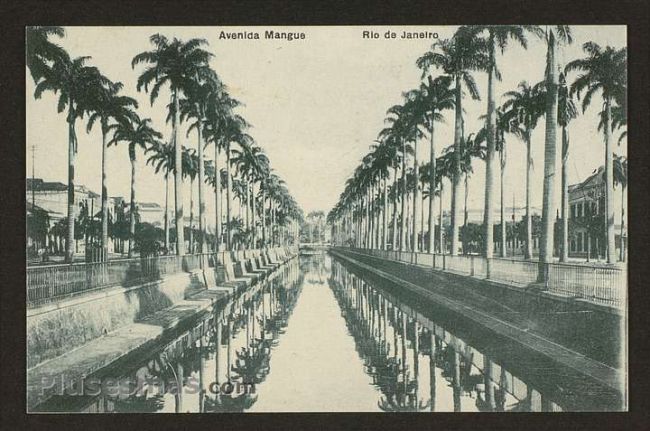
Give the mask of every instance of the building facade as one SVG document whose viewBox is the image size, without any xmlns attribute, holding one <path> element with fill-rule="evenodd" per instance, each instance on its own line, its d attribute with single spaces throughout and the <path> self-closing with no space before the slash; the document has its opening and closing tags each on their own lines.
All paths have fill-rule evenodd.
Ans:
<svg viewBox="0 0 650 431">
<path fill-rule="evenodd" d="M 46 212 L 47 224 L 47 232 L 45 236 L 45 241 L 35 241 L 28 231 L 27 245 L 28 249 L 37 243 L 40 248 L 44 247 L 50 253 L 63 253 L 66 232 L 60 224 L 67 218 L 68 208 L 68 185 L 60 182 L 49 182 L 39 178 L 34 179 L 28 178 L 26 182 L 26 199 L 28 211 L 28 217 L 37 211 Z M 88 214 L 94 214 L 97 221 L 101 210 L 101 195 L 78 183 L 75 187 L 74 200 L 75 220 L 84 212 Z M 109 218 L 115 222 L 123 220 L 125 212 L 125 203 L 123 197 L 108 197 L 108 204 Z M 84 254 L 86 242 L 78 238 L 75 242 L 75 253 Z M 115 252 L 115 245 L 110 237 L 108 247 L 110 253 Z"/>
<path fill-rule="evenodd" d="M 569 185 L 569 257 L 592 258 L 598 259 L 605 256 L 606 240 L 605 193 L 604 168 L 601 166 L 581 183 Z M 616 191 L 622 190 L 616 185 L 614 196 L 614 214 L 616 254 L 620 257 L 621 246 L 626 247 L 627 233 L 625 227 L 625 216 L 622 212 L 624 205 L 624 196 Z"/>
</svg>

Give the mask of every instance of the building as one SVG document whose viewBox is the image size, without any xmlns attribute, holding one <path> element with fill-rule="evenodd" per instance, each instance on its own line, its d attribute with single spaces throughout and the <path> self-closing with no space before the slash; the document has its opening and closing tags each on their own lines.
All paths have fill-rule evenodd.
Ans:
<svg viewBox="0 0 650 431">
<path fill-rule="evenodd" d="M 28 210 L 28 216 L 44 211 L 47 215 L 48 223 L 48 231 L 45 237 L 45 247 L 52 253 L 64 252 L 63 242 L 65 238 L 64 229 L 57 229 L 56 225 L 68 217 L 68 185 L 60 182 L 49 182 L 39 178 L 32 179 L 28 178 L 26 182 L 26 199 Z M 78 183 L 75 187 L 74 199 L 75 219 L 86 208 L 88 212 L 97 216 L 101 209 L 101 195 Z M 109 216 L 114 221 L 120 221 L 124 214 L 124 199 L 120 197 L 108 197 L 108 206 Z M 75 246 L 75 253 L 85 253 L 85 242 L 77 239 Z M 41 247 L 43 241 L 33 241 L 28 233 L 28 246 L 38 243 Z M 109 252 L 114 252 L 113 241 L 109 239 Z"/>
<path fill-rule="evenodd" d="M 605 255 L 606 240 L 605 209 L 605 192 L 604 167 L 601 166 L 582 182 L 569 186 L 569 255 L 573 257 L 596 257 Z M 614 199 L 615 240 L 618 256 L 620 252 L 621 238 L 625 247 L 627 234 L 626 229 L 621 230 L 622 222 L 625 227 L 622 210 L 624 197 L 615 192 Z M 614 188 L 620 190 L 620 185 Z"/>
<path fill-rule="evenodd" d="M 136 210 L 139 217 L 139 221 L 142 223 L 149 223 L 156 227 L 163 228 L 164 224 L 164 210 L 159 204 L 152 202 L 136 202 Z"/>
</svg>

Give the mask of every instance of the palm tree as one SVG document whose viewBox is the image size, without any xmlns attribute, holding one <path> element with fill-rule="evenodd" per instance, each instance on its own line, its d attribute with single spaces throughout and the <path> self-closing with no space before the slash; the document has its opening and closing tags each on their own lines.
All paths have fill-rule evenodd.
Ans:
<svg viewBox="0 0 650 431">
<path fill-rule="evenodd" d="M 136 100 L 130 97 L 119 95 L 119 93 L 123 87 L 122 83 L 118 82 L 114 83 L 108 81 L 105 86 L 98 82 L 95 89 L 92 94 L 91 106 L 92 112 L 88 118 L 87 129 L 88 134 L 92 129 L 95 123 L 99 123 L 101 128 L 102 138 L 102 153 L 101 174 L 102 180 L 101 213 L 102 226 L 101 247 L 102 249 L 101 260 L 104 261 L 108 259 L 108 196 L 106 180 L 107 147 L 111 138 L 109 136 L 112 130 L 111 126 L 117 123 L 121 123 L 125 124 L 135 120 L 137 116 L 132 109 L 138 106 Z"/>
<path fill-rule="evenodd" d="M 208 64 L 212 54 L 200 48 L 203 45 L 207 45 L 207 41 L 203 39 L 191 39 L 185 42 L 175 38 L 171 41 L 161 34 L 155 34 L 150 37 L 150 42 L 154 45 L 155 49 L 151 51 L 145 51 L 135 56 L 132 61 L 132 69 L 141 63 L 150 64 L 139 77 L 137 83 L 137 90 L 144 88 L 147 93 L 151 84 L 150 100 L 152 105 L 158 96 L 160 89 L 168 84 L 171 90 L 171 102 L 173 106 L 173 128 L 175 152 L 175 165 L 181 167 L 175 174 L 175 213 L 177 230 L 176 243 L 176 251 L 178 255 L 184 255 L 183 217 L 182 176 L 182 155 L 180 133 L 180 111 L 179 104 L 182 93 L 189 90 L 195 82 L 209 79 L 214 75 Z"/>
<path fill-rule="evenodd" d="M 136 151 L 139 146 L 144 150 L 151 146 L 162 145 L 159 141 L 163 135 L 152 128 L 150 119 L 141 119 L 137 116 L 131 121 L 123 122 L 119 122 L 109 126 L 113 131 L 113 136 L 107 145 L 109 146 L 123 142 L 128 144 L 128 152 L 131 165 L 130 200 L 130 209 L 129 213 L 130 217 L 129 234 L 128 257 L 132 258 L 134 235 L 135 237 L 135 218 L 136 206 L 135 193 L 136 171 Z"/>
<path fill-rule="evenodd" d="M 170 236 L 169 213 L 169 175 L 174 171 L 173 167 L 175 163 L 173 159 L 173 143 L 158 142 L 154 145 L 152 145 L 145 149 L 145 153 L 152 153 L 145 163 L 154 165 L 155 173 L 164 172 L 165 186 L 165 191 L 164 230 L 164 243 L 165 253 L 168 253 L 170 249 Z"/>
<path fill-rule="evenodd" d="M 240 147 L 250 145 L 255 141 L 247 134 L 243 131 L 250 126 L 244 118 L 238 115 L 234 115 L 226 117 L 221 131 L 223 137 L 224 147 L 226 155 L 226 167 L 225 169 L 227 174 L 226 179 L 226 223 L 229 224 L 232 216 L 231 212 L 232 196 L 232 176 L 231 171 L 232 143 L 237 143 Z M 228 231 L 226 237 L 226 249 L 231 250 L 231 232 Z"/>
<path fill-rule="evenodd" d="M 486 41 L 478 37 L 475 29 L 463 26 L 459 28 L 451 39 L 442 39 L 435 42 L 431 50 L 420 57 L 416 63 L 419 68 L 426 72 L 432 67 L 442 69 L 444 73 L 452 76 L 455 82 L 455 116 L 454 141 L 456 162 L 454 166 L 455 171 L 452 180 L 452 244 L 451 255 L 457 255 L 460 223 L 457 210 L 460 206 L 460 163 L 461 147 L 463 139 L 463 111 L 462 106 L 463 86 L 467 88 L 473 100 L 480 100 L 477 86 L 471 71 L 487 70 L 489 64 L 486 49 Z"/>
<path fill-rule="evenodd" d="M 430 137 L 430 160 L 429 164 L 431 172 L 429 176 L 429 190 L 432 191 L 436 189 L 435 181 L 436 179 L 436 149 L 434 141 L 435 127 L 435 122 L 443 122 L 444 118 L 441 113 L 442 111 L 454 108 L 454 93 L 451 87 L 452 77 L 444 75 L 434 78 L 433 80 L 430 75 L 427 78 L 429 84 L 420 86 L 423 94 L 427 108 L 428 122 L 428 126 Z M 429 232 L 428 253 L 434 253 L 435 202 L 434 198 L 435 194 L 430 192 L 429 197 L 429 209 L 428 228 Z"/>
<path fill-rule="evenodd" d="M 398 140 L 401 145 L 401 204 L 401 223 L 399 239 L 399 248 L 401 251 L 406 250 L 407 230 L 407 207 L 406 158 L 408 153 L 413 151 L 407 142 L 415 142 L 422 134 L 418 127 L 419 118 L 416 118 L 415 113 L 407 103 L 403 105 L 395 105 L 388 109 L 387 114 L 391 115 L 385 119 L 392 126 L 381 131 L 379 135 L 380 139 L 387 138 Z"/>
<path fill-rule="evenodd" d="M 189 251 L 191 254 L 195 252 L 194 241 L 194 183 L 199 172 L 200 168 L 196 149 L 189 149 L 188 152 L 189 158 L 187 166 L 184 159 L 183 168 L 184 174 L 190 178 L 190 207 L 189 230 L 188 229 L 189 236 L 188 241 L 189 247 Z"/>
<path fill-rule="evenodd" d="M 377 231 L 378 235 L 377 242 L 378 248 L 387 249 L 388 235 L 388 188 L 389 168 L 395 164 L 395 160 L 397 156 L 396 149 L 388 139 L 381 141 L 377 141 L 379 145 L 373 145 L 372 160 L 373 168 L 377 174 L 381 196 L 380 201 L 380 214 L 378 214 Z M 381 227 L 380 229 L 379 217 L 381 214 Z"/>
<path fill-rule="evenodd" d="M 469 178 L 473 172 L 472 161 L 475 157 L 481 160 L 486 160 L 487 154 L 487 149 L 484 143 L 486 139 L 485 134 L 480 131 L 477 133 L 472 133 L 465 139 L 462 147 L 464 152 L 461 156 L 461 171 L 464 175 L 464 185 L 465 189 L 464 198 L 464 212 L 463 227 L 467 230 L 468 220 L 468 192 Z M 466 244 L 463 244 L 463 253 L 467 254 L 468 252 Z"/>
<path fill-rule="evenodd" d="M 436 182 L 439 186 L 439 235 L 438 240 L 440 253 L 444 254 L 446 250 L 443 223 L 443 219 L 444 213 L 443 209 L 444 193 L 444 178 L 448 178 L 451 183 L 454 172 L 455 155 L 451 152 L 447 152 L 436 159 Z"/>
<path fill-rule="evenodd" d="M 214 251 L 221 251 L 222 223 L 222 217 L 221 194 L 224 184 L 221 180 L 221 174 L 222 170 L 219 167 L 219 159 L 220 151 L 225 148 L 225 140 L 222 132 L 228 119 L 233 115 L 233 109 L 240 105 L 240 102 L 230 96 L 223 86 L 220 90 L 212 94 L 208 101 L 206 108 L 206 122 L 204 123 L 205 135 L 208 141 L 214 145 L 214 175 L 208 182 L 213 182 L 213 186 L 215 191 L 215 240 Z"/>
<path fill-rule="evenodd" d="M 512 133 L 515 129 L 512 124 L 511 116 L 512 112 L 504 113 L 503 107 L 496 108 L 496 120 L 495 149 L 499 152 L 500 162 L 500 219 L 501 223 L 500 242 L 500 257 L 506 257 L 507 253 L 507 225 L 505 213 L 505 172 L 507 161 L 507 149 L 505 139 L 505 132 Z"/>
<path fill-rule="evenodd" d="M 621 107 L 625 106 L 625 96 L 627 84 L 627 48 L 618 49 L 608 46 L 604 49 L 594 42 L 588 42 L 583 45 L 583 50 L 587 57 L 571 61 L 565 68 L 565 72 L 577 71 L 582 72 L 571 85 L 571 94 L 576 94 L 579 100 L 584 92 L 582 103 L 583 112 L 588 108 L 594 95 L 600 91 L 603 101 L 605 156 L 605 199 L 607 239 L 607 262 L 612 264 L 616 260 L 615 251 L 614 214 L 613 195 L 614 183 L 613 152 L 611 138 L 612 105 L 616 105 Z"/>
<path fill-rule="evenodd" d="M 621 209 L 620 246 L 620 261 L 625 261 L 624 227 L 625 225 L 625 190 L 628 183 L 627 160 L 625 157 L 614 154 L 613 173 L 615 184 L 621 185 Z"/>
<path fill-rule="evenodd" d="M 96 67 L 90 67 L 85 64 L 91 57 L 78 57 L 72 60 L 67 53 L 62 52 L 60 56 L 48 66 L 35 71 L 36 75 L 39 79 L 33 96 L 38 100 L 45 91 L 51 91 L 58 95 L 57 111 L 60 113 L 67 109 L 68 137 L 68 197 L 67 220 L 68 226 L 66 240 L 66 264 L 73 261 L 75 235 L 74 234 L 75 206 L 75 186 L 74 182 L 75 172 L 75 158 L 77 151 L 77 139 L 75 129 L 75 121 L 91 111 L 91 96 L 97 85 L 106 85 L 105 79 Z"/>
<path fill-rule="evenodd" d="M 562 195 L 561 199 L 562 225 L 562 243 L 560 253 L 560 261 L 565 263 L 568 259 L 568 240 L 569 234 L 568 230 L 569 208 L 568 177 L 569 136 L 568 129 L 568 125 L 571 120 L 577 116 L 577 110 L 574 102 L 567 89 L 565 75 L 564 73 L 560 73 L 559 80 L 558 107 L 558 123 L 562 130 Z"/>
<path fill-rule="evenodd" d="M 471 30 L 478 33 L 487 32 L 488 38 L 486 48 L 488 56 L 487 64 L 482 64 L 482 69 L 488 72 L 487 120 L 486 125 L 487 133 L 486 176 L 484 210 L 484 222 L 485 236 L 484 251 L 485 257 L 490 258 L 493 254 L 493 223 L 494 201 L 493 197 L 494 181 L 494 163 L 496 151 L 496 131 L 497 123 L 494 91 L 495 79 L 502 79 L 497 68 L 496 55 L 497 48 L 503 53 L 510 39 L 527 49 L 526 31 L 539 32 L 535 26 L 500 25 L 489 25 L 487 26 L 471 26 Z"/>
<path fill-rule="evenodd" d="M 65 60 L 68 54 L 59 46 L 49 41 L 49 36 L 56 36 L 60 38 L 65 37 L 65 31 L 63 27 L 51 26 L 29 26 L 25 28 L 26 46 L 26 64 L 35 83 L 45 77 L 48 68 L 50 68 L 53 62 Z"/>
<path fill-rule="evenodd" d="M 532 178 L 531 173 L 533 165 L 531 136 L 533 131 L 536 126 L 539 119 L 544 113 L 544 106 L 545 94 L 542 89 L 543 83 L 538 84 L 534 86 L 530 86 L 526 81 L 521 81 L 516 90 L 506 92 L 503 97 L 507 99 L 503 102 L 504 122 L 513 124 L 506 128 L 509 132 L 514 134 L 526 144 L 526 240 L 525 259 L 532 259 L 532 217 L 531 210 Z"/>
<path fill-rule="evenodd" d="M 392 223 L 391 242 L 393 251 L 397 249 L 398 237 L 397 223 L 398 219 L 397 203 L 400 198 L 398 183 L 398 170 L 405 155 L 402 151 L 401 139 L 396 128 L 391 127 L 381 131 L 378 138 L 384 147 L 385 154 L 382 156 L 387 158 L 387 168 L 393 168 L 393 182 L 392 186 L 388 187 L 387 193 L 387 197 L 391 199 L 393 204 L 392 208 Z"/>
<path fill-rule="evenodd" d="M 255 204 L 254 206 L 255 195 L 254 184 L 259 181 L 261 173 L 268 168 L 269 160 L 263 150 L 252 142 L 242 141 L 241 148 L 232 150 L 233 156 L 231 160 L 243 182 L 246 206 L 246 221 L 247 229 L 251 230 L 251 245 L 254 249 L 256 242 L 256 237 Z M 248 215 L 250 210 L 250 220 Z"/>
<path fill-rule="evenodd" d="M 153 165 L 155 173 L 164 172 L 165 179 L 167 180 L 170 174 L 176 174 L 177 170 L 176 167 L 175 146 L 161 142 L 157 143 L 146 148 L 145 153 L 151 153 L 147 160 L 147 164 Z M 195 170 L 198 165 L 195 159 L 197 154 L 193 154 L 184 146 L 181 155 L 181 170 L 185 177 L 196 174 Z M 169 245 L 169 223 L 167 219 L 168 209 L 168 203 L 166 198 L 165 207 L 165 248 L 168 249 Z M 180 225 L 176 224 L 176 235 L 178 235 L 178 231 L 183 229 L 183 224 Z"/>
<path fill-rule="evenodd" d="M 544 282 L 546 264 L 553 261 L 554 207 L 555 203 L 554 196 L 557 146 L 558 82 L 556 52 L 558 43 L 572 43 L 572 36 L 569 26 L 561 25 L 557 26 L 547 26 L 544 33 L 547 45 L 547 51 L 545 79 L 546 98 L 545 115 L 545 135 L 544 168 L 542 219 L 538 280 Z"/>
<path fill-rule="evenodd" d="M 257 195 L 255 191 L 255 184 L 259 184 L 258 191 L 261 187 L 262 182 L 270 175 L 269 159 L 263 152 L 262 150 L 255 146 L 255 149 L 251 150 L 251 154 L 255 161 L 252 165 L 251 176 L 252 181 L 251 184 L 251 206 L 252 224 L 253 228 L 252 233 L 252 244 L 253 248 L 257 248 L 257 231 L 256 214 L 259 212 L 256 204 L 257 199 Z"/>
<path fill-rule="evenodd" d="M 471 133 L 466 139 L 464 138 L 461 148 L 462 153 L 459 158 L 454 154 L 456 147 L 452 146 L 448 147 L 443 153 L 446 157 L 450 166 L 447 168 L 454 172 L 455 168 L 454 164 L 460 159 L 460 170 L 464 177 L 464 184 L 465 188 L 464 197 L 464 217 L 463 226 L 467 226 L 468 220 L 468 208 L 467 208 L 469 176 L 473 173 L 472 162 L 472 158 L 479 158 L 485 161 L 486 153 L 486 148 L 484 144 L 486 135 L 484 128 L 478 133 Z M 462 252 L 467 253 L 466 247 Z"/>
<path fill-rule="evenodd" d="M 188 135 L 192 130 L 196 130 L 197 134 L 198 191 L 199 203 L 199 252 L 204 253 L 204 240 L 206 223 L 205 216 L 205 201 L 203 189 L 205 181 L 204 158 L 204 149 L 208 142 L 204 137 L 204 125 L 207 121 L 207 112 L 214 98 L 222 89 L 222 85 L 214 71 L 208 70 L 202 81 L 190 81 L 190 86 L 185 92 L 188 99 L 181 99 L 179 105 L 181 110 L 180 121 L 183 122 L 189 117 L 195 120 L 188 129 Z"/>
</svg>

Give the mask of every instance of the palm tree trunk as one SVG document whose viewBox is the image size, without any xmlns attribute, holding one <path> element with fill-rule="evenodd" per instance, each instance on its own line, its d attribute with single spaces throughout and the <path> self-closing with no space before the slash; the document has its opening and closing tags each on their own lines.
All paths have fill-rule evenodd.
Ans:
<svg viewBox="0 0 650 431">
<path fill-rule="evenodd" d="M 267 220 L 266 215 L 266 208 L 265 204 L 266 198 L 266 189 L 263 190 L 262 201 L 262 248 L 265 248 L 267 244 L 266 221 Z"/>
<path fill-rule="evenodd" d="M 501 229 L 501 238 L 500 257 L 507 257 L 507 242 L 506 229 L 505 206 L 505 189 L 504 178 L 506 163 L 505 150 L 505 146 L 500 153 L 501 155 L 500 183 L 500 207 Z"/>
<path fill-rule="evenodd" d="M 568 261 L 568 219 L 569 215 L 568 188 L 568 159 L 569 143 L 568 132 L 565 125 L 562 129 L 562 201 L 561 205 L 562 217 L 562 242 L 560 260 L 562 262 Z"/>
<path fill-rule="evenodd" d="M 374 186 L 372 182 L 368 189 L 368 210 L 367 214 L 368 220 L 368 247 L 372 249 L 374 246 L 374 209 L 373 204 L 374 190 Z"/>
<path fill-rule="evenodd" d="M 439 204 L 439 253 L 443 254 L 445 253 L 443 225 L 443 184 L 441 179 L 440 189 Z"/>
<path fill-rule="evenodd" d="M 244 206 L 245 214 L 246 226 L 246 230 L 249 231 L 250 229 L 250 214 L 249 210 L 250 194 L 250 190 L 248 182 L 246 179 L 243 179 L 244 186 L 246 190 Z"/>
<path fill-rule="evenodd" d="M 422 197 L 420 201 L 420 238 L 419 243 L 420 251 L 424 253 L 426 251 L 425 244 L 424 234 L 425 230 L 424 229 L 425 211 L 424 198 Z M 422 183 L 421 187 L 424 188 Z"/>
<path fill-rule="evenodd" d="M 412 249 L 414 252 L 418 252 L 419 234 L 418 217 L 420 216 L 420 212 L 419 208 L 420 204 L 419 183 L 419 169 L 417 157 L 417 149 L 418 139 L 416 138 L 414 142 L 414 169 L 415 189 L 413 193 L 413 211 L 412 220 L 413 224 L 412 237 Z"/>
<path fill-rule="evenodd" d="M 467 229 L 468 219 L 468 173 L 465 173 L 464 178 L 464 186 L 465 190 L 464 195 L 464 213 L 463 226 L 465 230 Z M 467 239 L 466 237 L 462 240 L 463 254 L 467 254 L 469 252 L 468 248 Z"/>
<path fill-rule="evenodd" d="M 375 211 L 374 209 L 375 217 L 375 229 L 374 233 L 375 237 L 375 249 L 382 249 L 381 240 L 381 224 L 382 200 L 381 202 L 382 194 L 382 181 L 380 177 L 378 177 L 376 185 L 376 193 L 377 197 L 375 203 Z"/>
<path fill-rule="evenodd" d="M 406 207 L 407 199 L 406 176 L 406 143 L 405 139 L 402 139 L 402 188 L 401 192 L 402 197 L 401 214 L 401 220 L 400 239 L 399 250 L 402 251 L 406 250 L 405 244 L 406 242 Z"/>
<path fill-rule="evenodd" d="M 128 256 L 130 258 L 132 258 L 133 251 L 135 239 L 135 192 L 136 170 L 135 157 L 130 157 L 131 167 L 130 199 L 130 216 L 129 233 Z M 135 148 L 132 150 L 135 151 Z"/>
<path fill-rule="evenodd" d="M 429 234 L 428 253 L 434 253 L 435 249 L 435 217 L 434 213 L 435 203 L 435 190 L 436 168 L 436 155 L 434 137 L 434 127 L 433 112 L 430 124 L 431 133 L 430 138 L 430 164 L 431 174 L 429 185 L 429 213 L 428 226 Z"/>
<path fill-rule="evenodd" d="M 461 175 L 460 168 L 462 148 L 462 111 L 462 98 L 461 77 L 457 73 L 456 78 L 455 99 L 456 102 L 455 107 L 454 149 L 454 166 L 452 178 L 452 212 L 451 216 L 452 226 L 452 242 L 451 255 L 457 255 L 459 244 L 459 239 L 460 219 L 458 216 L 458 211 L 460 207 L 461 198 L 460 187 L 460 179 Z"/>
<path fill-rule="evenodd" d="M 226 226 L 227 224 L 226 233 L 226 249 L 230 251 L 232 248 L 232 224 L 231 219 L 232 181 L 230 169 L 231 160 L 230 155 L 230 142 L 227 142 L 226 147 Z"/>
<path fill-rule="evenodd" d="M 397 223 L 398 225 L 397 214 L 398 214 L 397 207 L 398 192 L 397 187 L 397 166 L 394 166 L 394 171 L 393 194 L 393 199 L 392 222 L 392 250 L 397 250 L 398 236 L 398 228 Z"/>
<path fill-rule="evenodd" d="M 388 250 L 387 242 L 388 238 L 387 234 L 388 222 L 388 187 L 387 183 L 388 179 L 387 177 L 383 179 L 383 200 L 382 223 L 382 250 Z"/>
<path fill-rule="evenodd" d="M 101 242 L 102 252 L 100 258 L 102 262 L 108 260 L 108 197 L 106 179 L 107 175 L 106 174 L 107 140 L 107 135 L 106 126 L 102 123 L 102 159 L 101 166 L 102 188 L 101 205 L 102 221 L 102 233 Z"/>
<path fill-rule="evenodd" d="M 625 215 L 624 201 L 625 197 L 625 186 L 621 185 L 621 215 L 620 238 L 620 261 L 623 262 L 625 261 L 625 246 L 624 237 Z"/>
<path fill-rule="evenodd" d="M 197 130 L 198 138 L 198 149 L 197 151 L 199 168 L 198 171 L 198 195 L 199 205 L 198 246 L 198 253 L 204 253 L 204 239 L 206 226 L 205 221 L 205 206 L 204 191 L 205 173 L 203 149 L 202 128 L 202 122 L 199 117 Z"/>
<path fill-rule="evenodd" d="M 613 169 L 613 153 L 611 139 L 611 102 L 610 98 L 605 98 L 605 125 L 604 123 L 605 155 L 605 208 L 607 240 L 607 263 L 614 263 L 616 260 L 615 252 L 614 209 L 614 192 Z"/>
<path fill-rule="evenodd" d="M 410 217 L 411 211 L 411 194 L 407 190 L 406 199 L 406 212 L 405 216 L 408 221 L 406 228 L 406 238 L 405 249 L 408 251 L 413 251 L 413 247 L 411 243 L 412 235 L 412 225 Z"/>
<path fill-rule="evenodd" d="M 69 134 L 68 139 L 68 192 L 67 196 L 68 200 L 67 205 L 67 233 L 65 245 L 66 254 L 65 259 L 66 263 L 72 263 L 74 258 L 74 247 L 75 207 L 75 186 L 74 182 L 75 172 L 76 140 L 76 136 L 74 128 L 74 113 L 70 110 L 68 117 L 68 129 Z M 69 106 L 72 107 L 72 99 L 70 99 Z"/>
<path fill-rule="evenodd" d="M 557 128 L 558 86 L 555 53 L 555 38 L 553 31 L 549 29 L 548 37 L 547 70 L 546 84 L 547 94 L 545 117 L 545 135 L 544 168 L 543 197 L 542 218 L 538 280 L 542 283 L 545 279 L 545 272 L 546 264 L 552 262 L 553 258 L 554 230 L 553 231 L 554 207 L 555 203 L 554 199 L 557 141 Z"/>
<path fill-rule="evenodd" d="M 271 246 L 274 247 L 275 245 L 275 227 L 276 223 L 275 214 L 275 208 L 274 201 L 271 199 L 269 203 L 269 210 L 271 214 L 270 234 Z"/>
<path fill-rule="evenodd" d="M 252 181 L 250 185 L 251 191 L 250 208 L 251 214 L 252 236 L 252 248 L 255 249 L 257 245 L 256 236 L 257 230 L 256 226 L 255 209 L 255 191 L 254 186 L 256 185 Z"/>
<path fill-rule="evenodd" d="M 491 66 L 488 73 L 487 108 L 487 120 L 486 124 L 487 130 L 486 174 L 485 187 L 484 210 L 484 255 L 487 259 L 493 257 L 494 244 L 493 233 L 494 199 L 495 167 L 496 137 L 496 114 L 494 90 L 495 70 L 494 66 L 495 64 L 494 41 L 492 37 L 490 39 L 490 62 Z"/>
<path fill-rule="evenodd" d="M 165 174 L 165 206 L 164 221 L 165 249 L 165 253 L 169 253 L 170 243 L 169 218 L 169 172 Z"/>
<path fill-rule="evenodd" d="M 190 184 L 190 210 L 189 233 L 189 252 L 191 255 L 194 251 L 194 237 L 193 232 L 194 226 L 193 221 L 194 223 L 194 198 L 193 194 L 194 184 L 194 179 L 191 179 Z"/>
<path fill-rule="evenodd" d="M 526 240 L 525 259 L 530 260 L 532 257 L 532 221 L 531 206 L 532 184 L 532 166 L 533 162 L 531 152 L 531 142 L 530 129 L 527 128 L 525 139 L 526 141 L 526 210 Z"/>
<path fill-rule="evenodd" d="M 176 254 L 180 256 L 185 255 L 184 230 L 183 221 L 184 217 L 183 206 L 183 194 L 182 190 L 183 182 L 182 173 L 183 175 L 182 158 L 182 146 L 180 132 L 180 117 L 179 98 L 177 90 L 174 90 L 173 97 L 174 108 L 173 125 L 174 136 L 175 154 L 175 210 L 176 232 Z"/>
<path fill-rule="evenodd" d="M 215 249 L 214 247 L 215 252 L 221 251 L 221 237 L 222 233 L 221 214 L 221 181 L 218 161 L 219 151 L 217 141 L 214 144 L 214 161 L 215 177 L 214 181 L 215 185 Z"/>
</svg>

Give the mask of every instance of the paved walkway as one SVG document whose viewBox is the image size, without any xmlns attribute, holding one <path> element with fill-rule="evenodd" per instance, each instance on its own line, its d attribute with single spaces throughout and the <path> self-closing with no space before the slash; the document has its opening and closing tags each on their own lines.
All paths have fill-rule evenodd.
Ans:
<svg viewBox="0 0 650 431">
<path fill-rule="evenodd" d="M 28 410 L 58 391 L 65 385 L 79 379 L 83 376 L 87 376 L 135 350 L 156 344 L 169 331 L 187 321 L 193 320 L 201 311 L 209 309 L 215 302 L 227 296 L 227 290 L 221 289 L 200 290 L 190 295 L 187 299 L 172 307 L 165 309 L 146 317 L 135 323 L 123 327 L 115 331 L 93 340 L 63 355 L 42 363 L 27 371 L 27 406 Z"/>
</svg>

